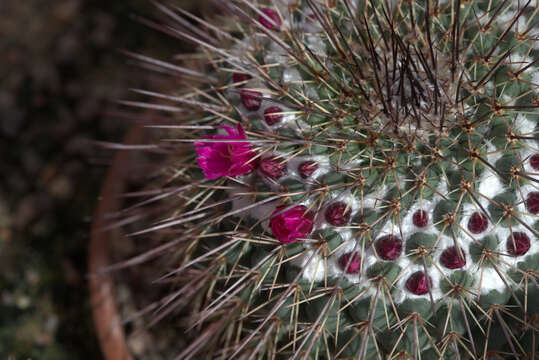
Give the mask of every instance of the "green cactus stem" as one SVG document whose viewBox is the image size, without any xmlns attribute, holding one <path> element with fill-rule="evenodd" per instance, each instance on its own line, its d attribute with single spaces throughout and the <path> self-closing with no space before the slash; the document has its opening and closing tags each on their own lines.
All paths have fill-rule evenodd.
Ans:
<svg viewBox="0 0 539 360">
<path fill-rule="evenodd" d="M 539 11 L 536 1 L 322 0 L 262 1 L 232 0 L 218 2 L 227 15 L 215 26 L 175 8 L 157 5 L 171 21 L 164 31 L 199 45 L 199 67 L 188 71 L 169 63 L 152 63 L 164 71 L 181 73 L 181 86 L 168 93 L 142 93 L 165 101 L 168 124 L 161 126 L 162 145 L 170 150 L 171 139 L 180 151 L 170 153 L 160 183 L 148 186 L 157 189 L 165 182 L 168 190 L 154 201 L 167 209 L 158 226 L 148 223 L 145 235 L 160 237 L 168 251 L 153 254 L 175 259 L 167 277 L 173 279 L 173 300 L 167 301 L 160 312 L 188 311 L 192 322 L 186 331 L 198 338 L 177 359 L 532 359 L 538 345 L 539 184 Z M 204 30 L 186 27 L 182 15 Z"/>
</svg>

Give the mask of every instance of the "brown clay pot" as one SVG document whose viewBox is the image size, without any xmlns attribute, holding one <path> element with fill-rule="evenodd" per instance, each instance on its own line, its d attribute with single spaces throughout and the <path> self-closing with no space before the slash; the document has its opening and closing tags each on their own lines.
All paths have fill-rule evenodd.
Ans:
<svg viewBox="0 0 539 360">
<path fill-rule="evenodd" d="M 106 360 L 132 360 L 133 358 L 127 346 L 124 330 L 117 303 L 114 282 L 111 274 L 100 271 L 111 264 L 110 251 L 110 245 L 118 235 L 118 230 L 102 231 L 110 222 L 106 215 L 114 212 L 120 209 L 122 205 L 122 198 L 118 195 L 124 192 L 129 169 L 130 158 L 132 154 L 130 151 L 120 150 L 116 154 L 103 184 L 97 209 L 95 213 L 91 231 L 91 236 L 89 248 L 89 287 L 94 324 L 96 329 L 100 346 Z M 124 144 L 135 144 L 142 138 L 143 130 L 142 126 L 134 126 L 125 137 Z"/>
</svg>

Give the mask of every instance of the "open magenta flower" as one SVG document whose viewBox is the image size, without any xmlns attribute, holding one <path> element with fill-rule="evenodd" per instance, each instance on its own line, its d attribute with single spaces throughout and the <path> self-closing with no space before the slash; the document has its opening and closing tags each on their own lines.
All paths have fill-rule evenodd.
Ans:
<svg viewBox="0 0 539 360">
<path fill-rule="evenodd" d="M 278 206 L 273 213 L 269 223 L 272 233 L 278 240 L 285 244 L 294 242 L 299 238 L 303 238 L 312 232 L 314 217 L 312 213 L 307 211 L 306 207 L 301 205 L 295 206 L 285 211 L 281 211 L 288 206 Z"/>
<path fill-rule="evenodd" d="M 235 176 L 247 173 L 254 169 L 256 163 L 252 160 L 256 153 L 252 149 L 252 145 L 247 142 L 237 142 L 227 141 L 225 142 L 195 142 L 196 152 L 199 155 L 197 159 L 199 165 L 202 169 L 205 176 L 209 179 L 215 179 L 224 176 Z M 246 136 L 242 127 L 238 124 L 236 129 L 225 125 L 221 126 L 227 131 L 228 135 L 216 135 L 205 137 L 214 140 L 245 140 Z"/>
</svg>

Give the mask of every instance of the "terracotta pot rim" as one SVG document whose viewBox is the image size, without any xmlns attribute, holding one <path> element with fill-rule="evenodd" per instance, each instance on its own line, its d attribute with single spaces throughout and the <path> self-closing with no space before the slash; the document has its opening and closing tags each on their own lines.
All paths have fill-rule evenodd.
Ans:
<svg viewBox="0 0 539 360">
<path fill-rule="evenodd" d="M 120 150 L 115 155 L 101 189 L 98 205 L 94 215 L 91 231 L 88 256 L 89 290 L 94 324 L 102 352 L 106 360 L 134 360 L 128 348 L 124 329 L 117 303 L 114 281 L 110 273 L 102 273 L 103 269 L 111 264 L 110 253 L 110 239 L 117 233 L 113 230 L 102 231 L 111 222 L 105 216 L 119 210 L 122 205 L 122 198 L 116 195 L 123 193 L 129 169 L 129 151 Z M 124 139 L 123 144 L 134 144 L 141 141 L 143 133 L 143 127 L 139 125 L 131 128 Z"/>
</svg>

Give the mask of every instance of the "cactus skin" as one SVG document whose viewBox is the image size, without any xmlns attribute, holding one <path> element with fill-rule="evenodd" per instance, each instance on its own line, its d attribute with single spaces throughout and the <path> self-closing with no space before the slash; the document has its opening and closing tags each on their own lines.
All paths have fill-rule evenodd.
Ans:
<svg viewBox="0 0 539 360">
<path fill-rule="evenodd" d="M 181 140 L 182 157 L 170 160 L 167 182 L 173 189 L 163 201 L 169 205 L 181 199 L 184 206 L 164 215 L 161 225 L 147 230 L 170 239 L 167 248 L 174 249 L 175 269 L 167 274 L 178 288 L 161 311 L 189 311 L 194 325 L 189 331 L 197 337 L 177 358 L 254 359 L 408 359 L 531 358 L 539 343 L 538 239 L 539 121 L 539 44 L 536 40 L 539 11 L 532 1 L 356 1 L 348 0 L 260 1 L 234 0 L 220 3 L 238 19 L 197 39 L 180 30 L 175 33 L 197 43 L 212 63 L 208 75 L 193 73 L 185 75 L 199 84 L 180 88 L 169 101 L 181 103 L 183 109 L 163 138 Z M 245 128 L 248 146 L 235 144 L 254 153 L 247 161 L 250 172 L 209 179 L 201 171 L 193 145 L 223 133 L 222 125 Z M 169 235 L 180 232 L 180 241 Z"/>
</svg>

